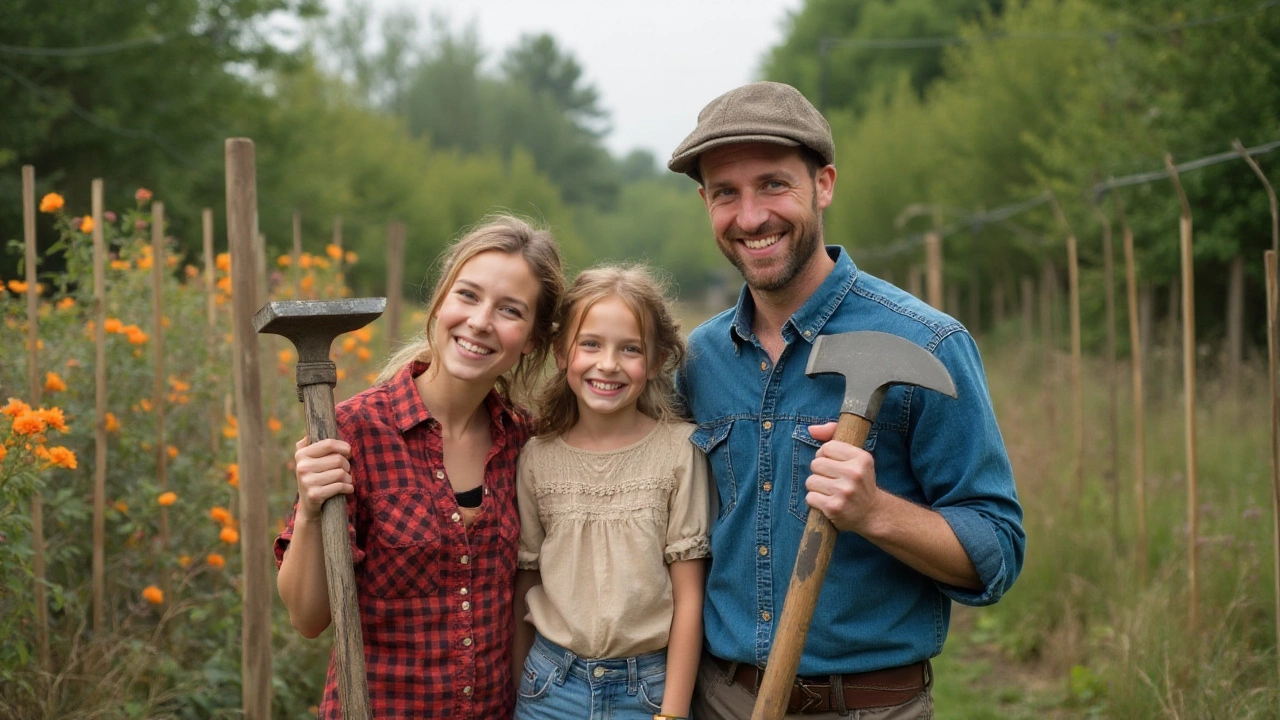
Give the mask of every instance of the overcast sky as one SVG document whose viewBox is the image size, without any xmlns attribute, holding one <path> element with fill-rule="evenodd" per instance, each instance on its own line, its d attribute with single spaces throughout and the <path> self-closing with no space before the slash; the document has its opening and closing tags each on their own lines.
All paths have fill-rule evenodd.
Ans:
<svg viewBox="0 0 1280 720">
<path fill-rule="evenodd" d="M 433 11 L 447 17 L 455 30 L 474 22 L 491 64 L 523 34 L 548 32 L 583 65 L 586 81 L 596 87 L 612 120 L 612 131 L 605 140 L 610 150 L 620 156 L 636 148 L 648 149 L 663 163 L 677 144 L 692 130 L 699 110 L 709 101 L 726 90 L 759 78 L 759 66 L 764 53 L 781 40 L 788 12 L 798 10 L 803 0 L 624 0 L 617 2 L 587 0 L 370 0 L 375 9 L 381 11 L 407 5 L 416 9 L 424 29 Z"/>
</svg>

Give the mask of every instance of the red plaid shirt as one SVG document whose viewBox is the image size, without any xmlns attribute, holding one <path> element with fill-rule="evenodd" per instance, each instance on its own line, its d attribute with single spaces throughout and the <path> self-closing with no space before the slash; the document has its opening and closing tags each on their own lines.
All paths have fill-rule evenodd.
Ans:
<svg viewBox="0 0 1280 720">
<path fill-rule="evenodd" d="M 426 363 L 414 363 L 383 385 L 374 387 L 337 406 L 338 435 L 352 445 L 351 470 L 355 491 L 348 507 L 371 707 L 374 718 L 470 718 L 488 720 L 511 717 L 514 695 L 510 669 L 513 592 L 519 527 L 514 488 L 518 452 L 531 434 L 528 414 L 508 407 L 494 391 L 486 399 L 493 444 L 486 457 L 481 512 L 470 528 L 465 528 L 444 467 L 441 428 L 426 409 L 412 379 L 426 370 Z M 332 658 L 319 716 L 336 719 L 342 716 Z M 274 546 L 278 565 L 293 534 L 293 513 Z"/>
</svg>

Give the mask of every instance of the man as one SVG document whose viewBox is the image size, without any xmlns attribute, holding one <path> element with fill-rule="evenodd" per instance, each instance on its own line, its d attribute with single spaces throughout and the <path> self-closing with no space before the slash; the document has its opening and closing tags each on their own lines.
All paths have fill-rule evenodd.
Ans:
<svg viewBox="0 0 1280 720">
<path fill-rule="evenodd" d="M 942 650 L 953 600 L 973 606 L 996 603 L 1022 569 L 1025 537 L 1010 464 L 995 419 L 977 346 L 960 323 L 888 283 L 860 271 L 841 246 L 824 246 L 821 212 L 831 203 L 835 184 L 834 144 L 827 121 L 798 91 L 787 85 L 764 82 L 737 88 L 712 101 L 699 115 L 697 126 L 674 152 L 667 167 L 698 180 L 717 245 L 746 281 L 736 306 L 705 322 L 691 334 L 687 365 L 676 380 L 698 428 L 692 439 L 710 458 L 720 500 L 704 609 L 706 648 L 699 672 L 693 714 L 700 720 L 748 718 L 772 644 L 809 507 L 820 509 L 840 532 L 803 651 L 787 717 L 932 718 L 930 659 Z M 844 380 L 803 375 L 816 337 L 859 330 L 887 331 L 917 343 L 943 362 L 956 382 L 958 400 L 907 385 L 888 390 L 864 449 L 832 441 Z"/>
</svg>

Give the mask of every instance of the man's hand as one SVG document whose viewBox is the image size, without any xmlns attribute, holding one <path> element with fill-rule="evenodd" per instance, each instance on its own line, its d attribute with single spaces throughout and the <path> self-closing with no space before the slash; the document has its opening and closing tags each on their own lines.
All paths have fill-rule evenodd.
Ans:
<svg viewBox="0 0 1280 720">
<path fill-rule="evenodd" d="M 820 425 L 810 425 L 809 429 L 813 439 L 823 442 L 810 466 L 812 474 L 806 479 L 806 502 L 824 514 L 838 530 L 862 533 L 875 517 L 882 494 L 876 483 L 874 462 L 871 454 L 862 449 L 844 442 L 832 441 L 837 425 L 834 421 Z"/>
</svg>

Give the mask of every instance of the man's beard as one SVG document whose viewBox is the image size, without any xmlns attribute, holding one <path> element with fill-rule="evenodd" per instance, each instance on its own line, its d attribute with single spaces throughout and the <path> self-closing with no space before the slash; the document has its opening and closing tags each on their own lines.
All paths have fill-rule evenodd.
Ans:
<svg viewBox="0 0 1280 720">
<path fill-rule="evenodd" d="M 802 226 L 782 223 L 766 223 L 750 234 L 757 237 L 785 233 L 791 233 L 788 250 L 780 268 L 770 275 L 763 271 L 755 271 L 748 260 L 732 249 L 744 234 L 736 233 L 729 236 L 729 242 L 718 244 L 722 253 L 740 273 L 749 287 L 755 290 L 770 292 L 781 290 L 791 283 L 822 246 L 822 220 L 817 208 L 815 191 L 812 199 L 810 220 Z"/>
</svg>

